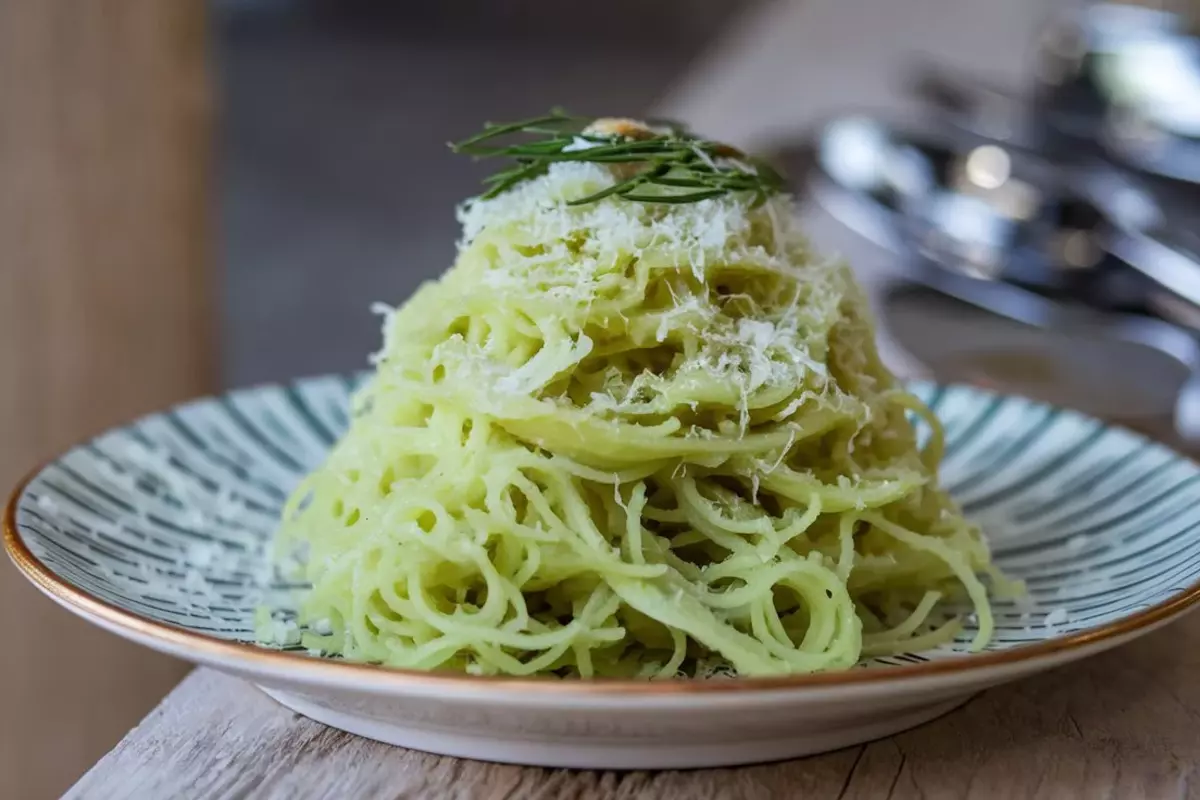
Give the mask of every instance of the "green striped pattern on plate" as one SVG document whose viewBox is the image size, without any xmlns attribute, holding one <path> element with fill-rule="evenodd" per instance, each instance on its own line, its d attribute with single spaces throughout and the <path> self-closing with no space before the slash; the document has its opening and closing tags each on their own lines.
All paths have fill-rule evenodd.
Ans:
<svg viewBox="0 0 1200 800">
<path fill-rule="evenodd" d="M 16 519 L 19 534 L 32 553 L 63 580 L 93 596 L 140 617 L 227 640 L 253 643 L 255 610 L 264 603 L 285 605 L 296 587 L 280 581 L 269 560 L 269 544 L 281 506 L 292 487 L 318 462 L 347 424 L 347 406 L 356 378 L 334 376 L 241 391 L 184 405 L 109 432 L 65 454 L 34 477 L 19 500 Z M 988 535 L 1001 568 L 1029 585 L 1025 601 L 997 603 L 997 634 L 988 649 L 1003 650 L 1108 624 L 1179 595 L 1200 579 L 1200 469 L 1161 445 L 1078 414 L 1019 398 L 999 396 L 966 387 L 917 384 L 913 387 L 945 423 L 948 442 L 941 480 Z M 873 665 L 916 663 L 963 652 L 972 632 L 969 627 L 956 642 L 933 651 L 876 660 Z"/>
</svg>

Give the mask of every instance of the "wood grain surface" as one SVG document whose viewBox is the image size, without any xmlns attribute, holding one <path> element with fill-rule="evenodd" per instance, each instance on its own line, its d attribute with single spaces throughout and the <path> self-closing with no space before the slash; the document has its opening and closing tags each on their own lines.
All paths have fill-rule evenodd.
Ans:
<svg viewBox="0 0 1200 800">
<path fill-rule="evenodd" d="M 440 798 L 464 800 L 638 798 L 836 798 L 840 800 L 973 798 L 1027 800 L 1069 798 L 1200 798 L 1200 734 L 1200 616 L 1191 616 L 1149 637 L 1090 660 L 984 693 L 957 711 L 917 729 L 864 746 L 783 763 L 735 769 L 626 773 L 535 769 L 439 757 L 388 746 L 327 728 L 284 709 L 248 684 L 207 669 L 197 670 L 68 793 L 68 798 L 256 798 L 286 800 L 329 798 Z"/>
<path fill-rule="evenodd" d="M 0 3 L 0 491 L 6 492 L 27 471 L 62 448 L 113 423 L 208 390 L 215 385 L 208 282 L 208 100 L 203 0 L 101 0 L 6 0 Z M 185 673 L 183 665 L 132 646 L 72 617 L 40 596 L 6 563 L 0 566 L 0 627 L 5 633 L 0 678 L 0 798 L 56 797 L 129 729 Z"/>
</svg>

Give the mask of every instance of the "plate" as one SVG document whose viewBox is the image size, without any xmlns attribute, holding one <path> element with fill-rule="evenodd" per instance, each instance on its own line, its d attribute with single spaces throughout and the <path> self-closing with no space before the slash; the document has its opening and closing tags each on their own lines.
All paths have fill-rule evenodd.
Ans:
<svg viewBox="0 0 1200 800">
<path fill-rule="evenodd" d="M 255 610 L 264 602 L 284 602 L 291 589 L 274 575 L 267 550 L 281 504 L 294 484 L 318 462 L 347 423 L 347 403 L 355 378 L 328 376 L 196 401 L 107 432 L 39 469 L 17 488 L 5 516 L 5 548 L 25 575 L 53 600 L 95 624 L 154 649 L 249 679 L 284 706 L 323 723 L 384 742 L 446 755 L 543 766 L 590 768 L 682 768 L 762 762 L 830 750 L 888 735 L 940 716 L 982 689 L 1086 657 L 1147 633 L 1179 616 L 1200 597 L 1200 468 L 1161 445 L 1075 412 L 962 386 L 913 385 L 944 422 L 949 439 L 941 481 L 989 535 L 999 566 L 1029 584 L 1027 600 L 997 603 L 998 633 L 984 653 L 967 654 L 964 638 L 936 650 L 871 661 L 847 672 L 777 678 L 642 682 L 501 678 L 393 670 L 312 655 L 299 647 L 274 649 L 253 643 Z"/>
</svg>

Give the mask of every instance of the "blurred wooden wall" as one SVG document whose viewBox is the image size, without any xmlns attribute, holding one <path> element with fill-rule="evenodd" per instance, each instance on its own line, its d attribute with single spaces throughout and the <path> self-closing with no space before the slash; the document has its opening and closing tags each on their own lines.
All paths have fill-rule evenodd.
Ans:
<svg viewBox="0 0 1200 800">
<path fill-rule="evenodd" d="M 73 442 L 114 423 L 213 388 L 214 369 L 209 280 L 210 109 L 204 0 L 0 0 L 0 489 L 6 491 L 31 467 Z M 0 568 L 0 798 L 56 797 L 142 717 L 185 672 L 183 665 L 124 642 L 68 615 L 27 585 L 7 562 Z"/>
</svg>

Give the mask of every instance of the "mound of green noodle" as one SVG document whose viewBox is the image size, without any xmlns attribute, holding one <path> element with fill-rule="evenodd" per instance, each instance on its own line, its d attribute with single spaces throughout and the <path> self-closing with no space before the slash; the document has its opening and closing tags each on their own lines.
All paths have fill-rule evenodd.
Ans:
<svg viewBox="0 0 1200 800">
<path fill-rule="evenodd" d="M 606 166 L 570 162 L 493 200 L 470 202 L 459 210 L 464 232 L 455 266 L 387 316 L 375 374 L 355 398 L 351 428 L 288 503 L 278 540 L 284 552 L 301 551 L 309 582 L 301 614 L 305 645 L 351 659 L 407 668 L 464 670 L 473 674 L 651 677 L 804 673 L 850 668 L 865 656 L 919 650 L 954 638 L 962 625 L 947 604 L 968 599 L 978 613 L 977 647 L 987 642 L 993 624 L 981 575 L 990 565 L 985 541 L 936 484 L 941 426 L 879 363 L 869 313 L 848 269 L 815 256 L 791 222 L 791 204 L 779 196 L 758 207 L 737 194 L 677 206 L 606 199 L 576 208 L 564 204 L 615 181 Z M 906 411 L 927 417 L 935 432 L 921 453 Z"/>
</svg>

